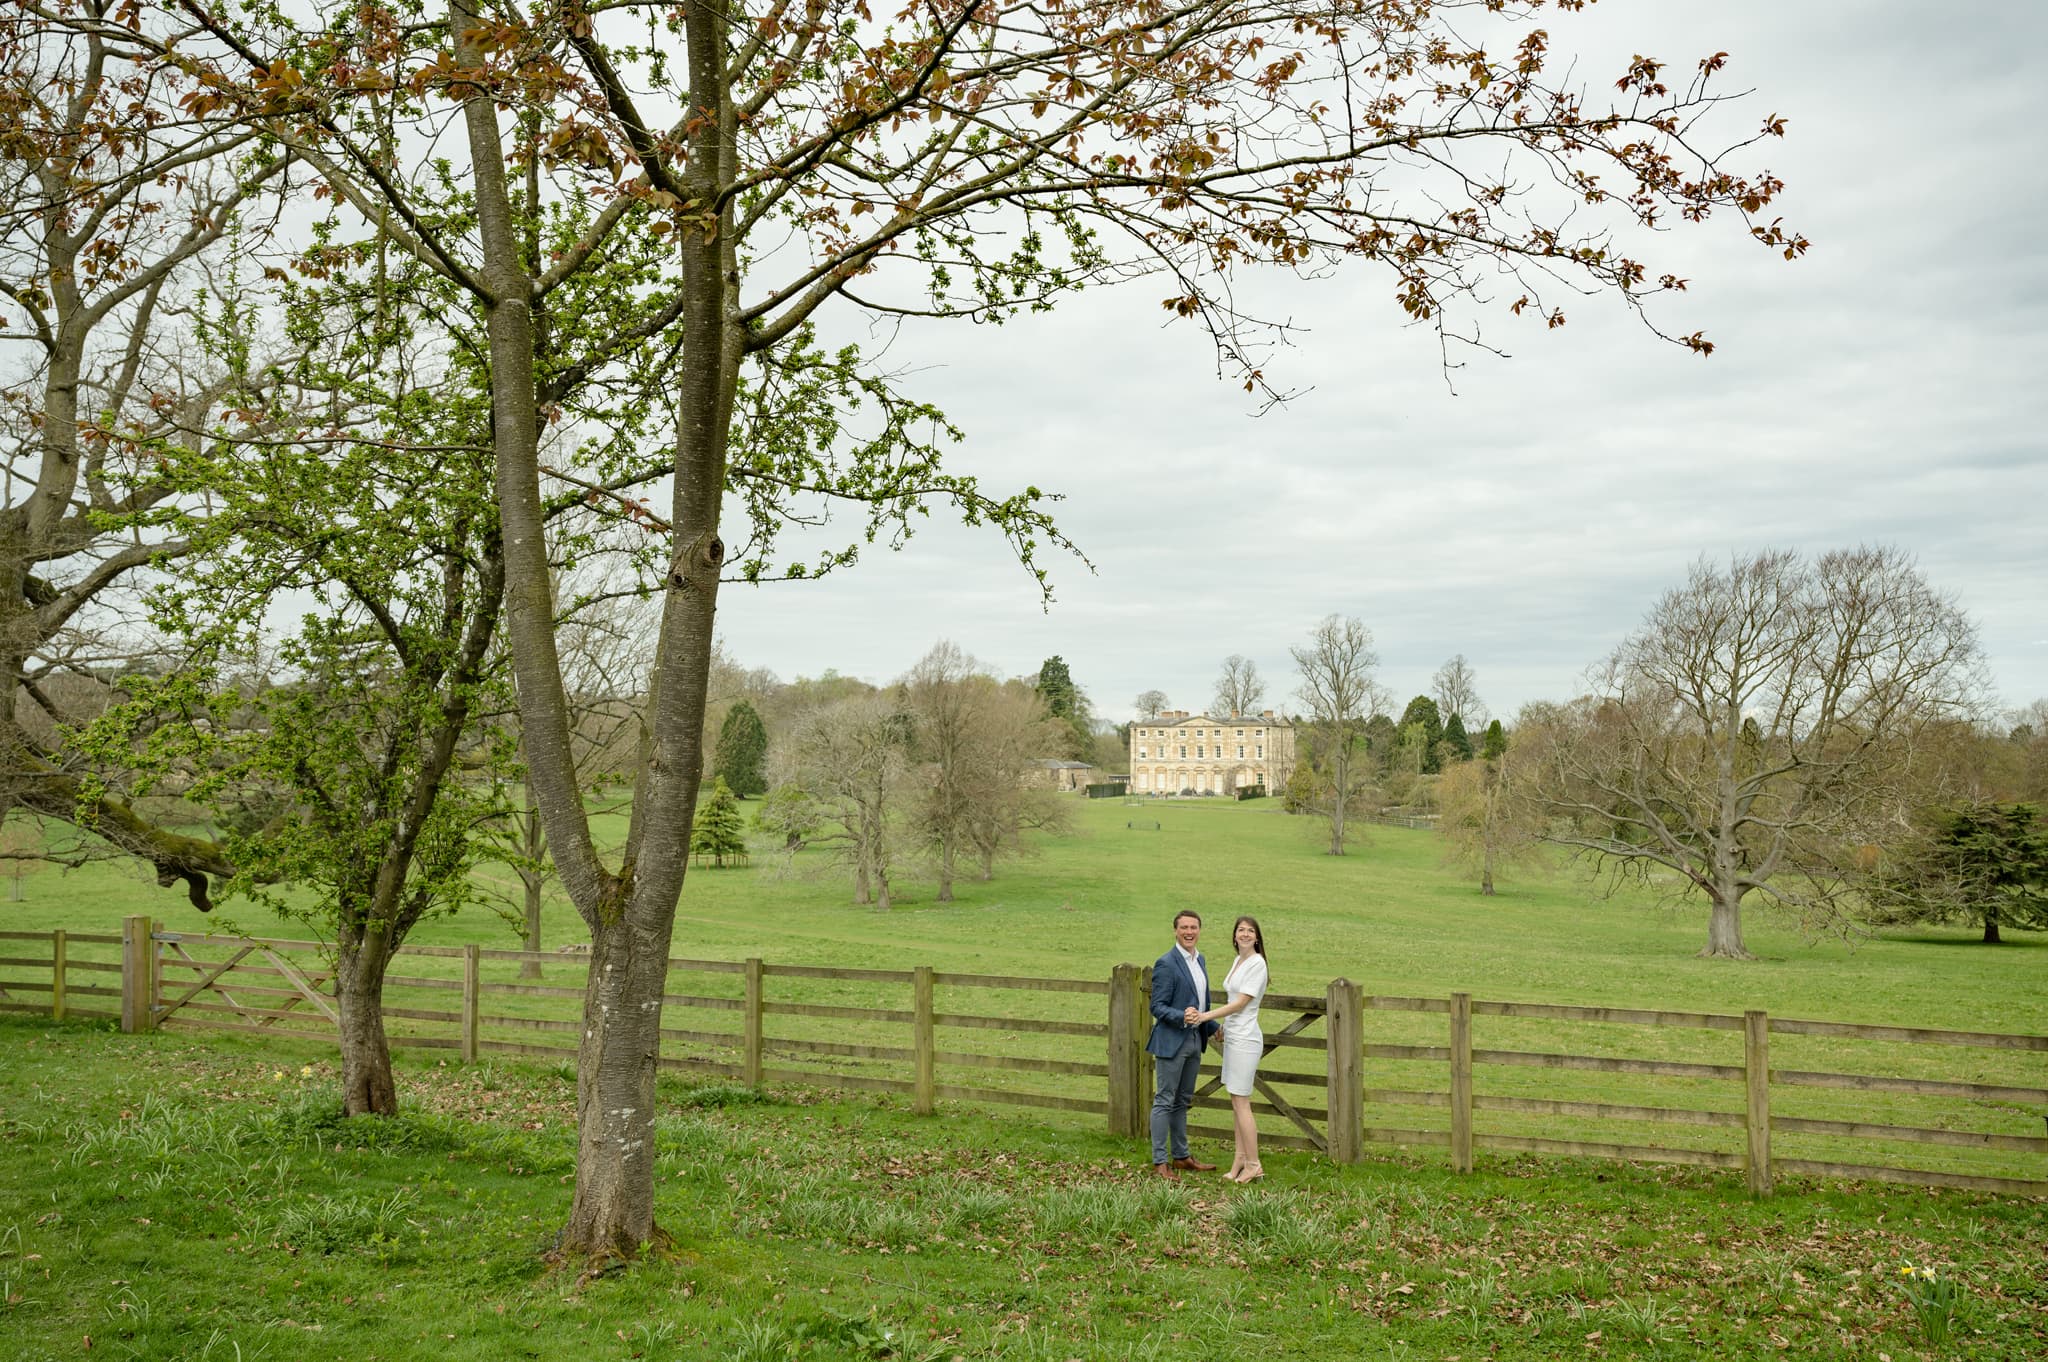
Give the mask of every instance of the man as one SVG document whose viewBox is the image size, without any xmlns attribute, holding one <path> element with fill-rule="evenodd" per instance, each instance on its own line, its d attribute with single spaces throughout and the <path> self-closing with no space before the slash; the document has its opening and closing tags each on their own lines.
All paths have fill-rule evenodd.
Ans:
<svg viewBox="0 0 2048 1362">
<path fill-rule="evenodd" d="M 1216 1022 L 1197 1023 L 1195 1017 L 1209 1005 L 1205 960 L 1196 949 L 1201 927 L 1200 915 L 1186 909 L 1174 917 L 1175 944 L 1153 966 L 1150 1008 L 1155 1020 L 1145 1049 L 1155 1057 L 1157 1088 L 1151 1114 L 1152 1157 L 1155 1175 L 1172 1182 L 1179 1179 L 1178 1170 L 1211 1171 L 1216 1165 L 1196 1161 L 1190 1154 L 1187 1123 L 1206 1039 L 1220 1029 Z"/>
</svg>

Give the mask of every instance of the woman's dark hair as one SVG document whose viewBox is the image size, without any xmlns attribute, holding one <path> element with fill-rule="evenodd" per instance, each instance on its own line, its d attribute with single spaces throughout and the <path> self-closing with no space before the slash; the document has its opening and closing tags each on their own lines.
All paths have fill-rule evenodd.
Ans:
<svg viewBox="0 0 2048 1362">
<path fill-rule="evenodd" d="M 1255 934 L 1254 951 L 1263 959 L 1266 953 L 1264 948 L 1262 930 L 1256 918 L 1249 915 L 1239 915 L 1233 924 L 1231 935 L 1233 951 L 1238 927 L 1247 924 L 1252 926 Z"/>
</svg>

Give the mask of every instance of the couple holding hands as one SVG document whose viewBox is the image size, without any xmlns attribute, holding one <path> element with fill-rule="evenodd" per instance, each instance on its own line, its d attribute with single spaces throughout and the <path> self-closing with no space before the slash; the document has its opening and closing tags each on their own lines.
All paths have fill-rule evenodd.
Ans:
<svg viewBox="0 0 2048 1362">
<path fill-rule="evenodd" d="M 1150 1008 L 1155 1020 L 1145 1049 L 1155 1058 L 1157 1087 L 1150 1120 L 1153 1171 L 1163 1179 L 1178 1180 L 1178 1170 L 1211 1171 L 1215 1166 L 1192 1158 L 1186 1120 L 1196 1091 L 1201 1058 L 1208 1040 L 1221 1031 L 1222 1081 L 1231 1099 L 1236 1151 L 1226 1179 L 1245 1184 L 1263 1177 L 1250 1098 L 1264 1043 L 1257 1012 L 1269 981 L 1262 936 L 1257 919 L 1240 915 L 1233 926 L 1234 960 L 1223 982 L 1224 1003 L 1211 1009 L 1206 961 L 1197 949 L 1201 928 L 1200 915 L 1185 909 L 1173 919 L 1175 944 L 1154 964 Z"/>
</svg>

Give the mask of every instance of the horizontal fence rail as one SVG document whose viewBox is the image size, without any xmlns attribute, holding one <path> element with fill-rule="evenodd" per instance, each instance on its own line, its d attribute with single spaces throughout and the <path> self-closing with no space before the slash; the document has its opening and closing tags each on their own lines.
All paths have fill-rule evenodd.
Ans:
<svg viewBox="0 0 2048 1362">
<path fill-rule="evenodd" d="M 1264 1142 L 1355 1163 L 1369 1144 L 1444 1150 L 1454 1170 L 1471 1172 L 1476 1154 L 1568 1156 L 1696 1166 L 1742 1174 L 1751 1193 L 1768 1195 L 1780 1176 L 1862 1179 L 2048 1197 L 2048 1037 L 1725 1013 L 1369 994 L 1340 978 L 1319 994 L 1271 994 L 1260 1004 L 1266 1049 L 1253 1102 Z M 1028 978 L 930 968 L 882 969 L 672 958 L 659 1064 L 672 1071 L 748 1084 L 789 1083 L 898 1094 L 923 1114 L 945 1101 L 1080 1114 L 1132 1140 L 1146 1137 L 1151 1099 L 1149 968 L 1119 964 L 1106 979 Z M 0 1011 L 115 1021 L 126 1031 L 213 1030 L 337 1043 L 333 961 L 318 942 L 164 932 L 137 916 L 119 934 L 0 932 Z M 575 1066 L 588 955 L 468 947 L 406 946 L 386 978 L 384 1017 L 392 1046 L 446 1052 L 468 1063 L 499 1054 Z M 1229 1110 L 1211 1066 L 1195 1099 L 1198 1121 Z M 1228 1140 L 1228 1124 L 1202 1124 L 1194 1133 Z"/>
</svg>

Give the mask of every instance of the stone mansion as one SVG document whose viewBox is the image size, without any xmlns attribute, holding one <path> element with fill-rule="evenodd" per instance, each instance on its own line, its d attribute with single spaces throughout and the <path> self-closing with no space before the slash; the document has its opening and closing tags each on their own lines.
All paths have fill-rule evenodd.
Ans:
<svg viewBox="0 0 2048 1362">
<path fill-rule="evenodd" d="M 1267 709 L 1256 716 L 1234 714 L 1226 718 L 1175 710 L 1133 721 L 1130 731 L 1131 794 L 1178 794 L 1184 791 L 1226 795 L 1246 786 L 1259 785 L 1276 794 L 1291 775 L 1295 758 L 1295 731 L 1290 721 Z"/>
</svg>

